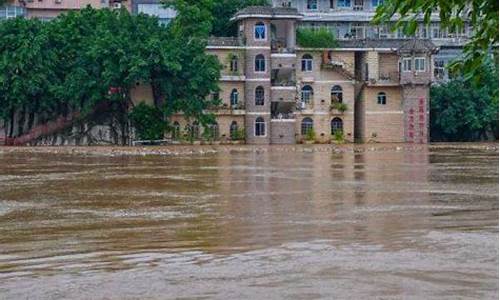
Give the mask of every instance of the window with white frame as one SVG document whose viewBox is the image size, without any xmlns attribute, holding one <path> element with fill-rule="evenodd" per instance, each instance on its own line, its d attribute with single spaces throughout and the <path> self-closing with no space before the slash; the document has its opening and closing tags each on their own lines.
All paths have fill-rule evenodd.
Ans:
<svg viewBox="0 0 500 300">
<path fill-rule="evenodd" d="M 412 68 L 412 59 L 410 58 L 403 58 L 402 62 L 402 66 L 403 72 L 411 72 Z"/>
<path fill-rule="evenodd" d="M 230 70 L 233 74 L 234 73 L 238 72 L 238 57 L 235 55 L 234 54 L 231 58 L 230 65 Z"/>
<path fill-rule="evenodd" d="M 418 72 L 425 72 L 426 70 L 426 61 L 425 57 L 419 57 L 415 58 L 415 71 Z"/>
<path fill-rule="evenodd" d="M 256 106 L 260 106 L 264 105 L 265 96 L 265 92 L 263 87 L 262 86 L 258 86 L 255 91 L 255 104 Z"/>
<path fill-rule="evenodd" d="M 372 7 L 374 8 L 378 7 L 378 6 L 383 4 L 384 0 L 372 0 Z"/>
<path fill-rule="evenodd" d="M 309 117 L 307 117 L 303 119 L 301 123 L 301 135 L 305 135 L 309 134 L 309 132 L 313 131 L 313 120 Z"/>
<path fill-rule="evenodd" d="M 238 100 L 239 94 L 237 90 L 238 89 L 233 89 L 230 95 L 230 101 L 231 107 L 236 107 L 238 104 Z"/>
<path fill-rule="evenodd" d="M 266 64 L 264 55 L 260 54 L 255 57 L 255 72 L 265 72 L 266 70 Z"/>
<path fill-rule="evenodd" d="M 332 104 L 337 103 L 342 103 L 343 101 L 343 94 L 342 87 L 338 85 L 336 85 L 332 87 L 331 92 L 331 102 Z"/>
<path fill-rule="evenodd" d="M 307 54 L 304 54 L 301 61 L 301 70 L 304 72 L 312 72 L 313 66 L 313 58 L 311 55 Z"/>
<path fill-rule="evenodd" d="M 334 135 L 338 132 L 343 132 L 343 122 L 341 118 L 336 117 L 331 120 L 331 134 Z"/>
<path fill-rule="evenodd" d="M 260 22 L 255 25 L 254 34 L 254 36 L 255 40 L 266 40 L 266 27 L 264 23 Z"/>
<path fill-rule="evenodd" d="M 306 85 L 302 88 L 301 93 L 301 100 L 304 104 L 308 104 L 312 102 L 311 101 L 313 93 L 313 89 L 310 85 Z"/>
<path fill-rule="evenodd" d="M 445 61 L 443 60 L 435 60 L 434 63 L 434 75 L 435 79 L 439 80 L 443 80 L 445 77 Z"/>
<path fill-rule="evenodd" d="M 307 10 L 317 10 L 318 8 L 318 0 L 307 0 L 307 6 L 306 4 Z"/>
<path fill-rule="evenodd" d="M 258 117 L 255 122 L 255 136 L 259 137 L 267 135 L 266 134 L 265 122 L 264 119 L 262 117 Z"/>
</svg>

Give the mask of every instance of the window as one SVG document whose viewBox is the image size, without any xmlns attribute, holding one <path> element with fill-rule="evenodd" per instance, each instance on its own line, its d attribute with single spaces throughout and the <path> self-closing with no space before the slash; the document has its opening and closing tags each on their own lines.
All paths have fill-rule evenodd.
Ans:
<svg viewBox="0 0 500 300">
<path fill-rule="evenodd" d="M 353 10 L 358 11 L 362 11 L 364 8 L 364 0 L 354 0 L 354 3 Z"/>
<path fill-rule="evenodd" d="M 334 134 L 338 131 L 343 132 L 343 120 L 337 117 L 335 118 L 333 118 L 331 122 L 331 135 L 336 135 Z"/>
<path fill-rule="evenodd" d="M 215 101 L 219 100 L 219 98 L 220 100 L 219 95 L 220 97 L 219 92 L 213 92 L 211 93 L 212 97 L 212 100 Z"/>
<path fill-rule="evenodd" d="M 340 8 L 347 8 L 351 6 L 351 1 L 349 0 L 337 0 L 337 7 Z"/>
<path fill-rule="evenodd" d="M 266 135 L 265 128 L 265 122 L 263 118 L 262 117 L 258 117 L 255 122 L 255 136 L 259 137 L 260 136 L 264 136 Z"/>
<path fill-rule="evenodd" d="M 330 9 L 333 9 L 334 7 L 334 0 L 331 0 L 329 1 L 330 5 Z"/>
<path fill-rule="evenodd" d="M 237 138 L 238 130 L 238 125 L 236 121 L 233 121 L 230 126 L 230 136 L 232 139 L 236 139 Z"/>
<path fill-rule="evenodd" d="M 189 131 L 192 138 L 194 139 L 198 139 L 199 137 L 199 123 L 196 121 L 194 121 L 190 127 L 188 124 L 188 131 Z"/>
<path fill-rule="evenodd" d="M 384 92 L 380 92 L 379 94 L 378 92 L 377 99 L 377 104 L 384 105 L 386 105 L 386 94 Z"/>
<path fill-rule="evenodd" d="M 234 73 L 238 72 L 238 57 L 234 55 L 235 56 L 232 56 L 230 64 L 230 70 L 233 74 Z"/>
<path fill-rule="evenodd" d="M 364 26 L 360 24 L 355 24 L 351 26 L 350 33 L 350 37 L 356 39 L 364 39 L 365 37 L 365 26 Z"/>
<path fill-rule="evenodd" d="M 331 92 L 331 102 L 334 103 L 342 103 L 343 99 L 343 95 L 342 88 L 341 86 L 336 85 L 332 87 Z"/>
<path fill-rule="evenodd" d="M 374 8 L 378 7 L 378 6 L 383 4 L 384 0 L 372 0 L 372 7 Z"/>
<path fill-rule="evenodd" d="M 313 58 L 311 55 L 307 54 L 305 54 L 302 58 L 301 65 L 302 63 L 302 68 L 300 69 L 304 72 L 312 72 L 313 64 Z"/>
<path fill-rule="evenodd" d="M 303 87 L 301 93 L 301 101 L 306 104 L 307 104 L 311 103 L 311 99 L 313 94 L 313 88 L 309 85 L 307 85 Z"/>
<path fill-rule="evenodd" d="M 219 138 L 219 127 L 217 123 L 215 121 L 215 123 L 208 125 L 207 131 L 208 129 L 208 134 L 209 138 L 215 140 Z"/>
<path fill-rule="evenodd" d="M 306 135 L 311 131 L 313 130 L 313 121 L 311 118 L 307 117 L 303 119 L 301 123 L 301 133 L 302 135 Z"/>
<path fill-rule="evenodd" d="M 256 106 L 260 106 L 264 105 L 264 88 L 262 86 L 258 86 L 255 91 L 255 104 Z"/>
<path fill-rule="evenodd" d="M 310 10 L 317 10 L 318 8 L 318 1 L 316 0 L 307 0 L 307 9 Z"/>
<path fill-rule="evenodd" d="M 179 139 L 180 137 L 180 125 L 176 120 L 173 124 L 172 137 L 174 139 Z"/>
<path fill-rule="evenodd" d="M 403 58 L 403 72 L 411 72 L 412 68 L 412 62 L 411 58 Z"/>
<path fill-rule="evenodd" d="M 171 20 L 175 18 L 177 13 L 174 9 L 170 8 L 164 8 L 162 4 L 158 3 L 147 3 L 149 4 L 143 3 L 145 4 L 137 4 L 137 13 L 144 13 L 144 14 L 158 17 L 158 20 L 159 24 L 164 25 L 168 24 Z M 103 1 L 107 3 L 112 1 Z M 101 4 L 102 3 L 104 2 L 101 0 Z"/>
<path fill-rule="evenodd" d="M 255 72 L 265 72 L 266 68 L 266 65 L 264 55 L 260 54 L 255 57 Z"/>
<path fill-rule="evenodd" d="M 266 27 L 264 23 L 260 22 L 255 25 L 255 36 L 254 34 L 255 40 L 266 40 Z"/>
<path fill-rule="evenodd" d="M 425 72 L 426 70 L 426 63 L 425 65 L 426 59 L 423 57 L 417 57 L 419 58 L 415 58 L 415 71 L 418 72 Z"/>
<path fill-rule="evenodd" d="M 444 60 L 435 60 L 434 63 L 434 75 L 435 79 L 439 80 L 443 80 L 445 77 L 445 64 Z"/>
<path fill-rule="evenodd" d="M 238 100 L 239 94 L 237 90 L 238 89 L 233 89 L 230 96 L 230 103 L 231 107 L 236 107 L 238 104 Z"/>
</svg>

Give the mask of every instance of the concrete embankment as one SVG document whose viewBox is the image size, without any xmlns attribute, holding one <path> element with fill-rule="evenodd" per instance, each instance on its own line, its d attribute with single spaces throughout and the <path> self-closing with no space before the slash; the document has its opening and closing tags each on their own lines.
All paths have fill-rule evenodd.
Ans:
<svg viewBox="0 0 500 300">
<path fill-rule="evenodd" d="M 491 151 L 498 151 L 498 143 L 439 143 L 437 144 L 424 145 L 410 144 L 373 144 L 317 145 L 206 145 L 145 146 L 135 147 L 103 146 L 92 146 L 86 147 L 70 146 L 48 147 L 0 147 L 0 154 L 9 153 L 33 153 L 86 155 L 97 156 L 145 156 L 149 155 L 172 156 L 199 155 L 221 153 L 250 152 L 267 152 L 271 151 L 290 152 L 317 152 L 350 153 L 396 151 L 414 152 L 429 151 L 446 148 L 452 151 L 456 150 L 477 149 Z"/>
</svg>

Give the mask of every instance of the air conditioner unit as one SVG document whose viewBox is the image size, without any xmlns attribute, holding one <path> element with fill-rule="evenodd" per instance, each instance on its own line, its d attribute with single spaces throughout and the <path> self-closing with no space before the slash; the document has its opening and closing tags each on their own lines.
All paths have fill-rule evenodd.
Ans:
<svg viewBox="0 0 500 300">
<path fill-rule="evenodd" d="M 62 0 L 54 0 L 55 4 L 61 4 L 62 2 Z"/>
<path fill-rule="evenodd" d="M 114 2 L 112 7 L 115 9 L 120 9 L 122 6 L 123 5 L 119 2 Z"/>
</svg>

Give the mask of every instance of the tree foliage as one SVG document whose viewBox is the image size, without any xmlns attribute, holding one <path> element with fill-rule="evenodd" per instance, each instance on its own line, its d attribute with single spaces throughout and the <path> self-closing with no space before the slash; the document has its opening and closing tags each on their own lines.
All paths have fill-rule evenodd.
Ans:
<svg viewBox="0 0 500 300">
<path fill-rule="evenodd" d="M 435 141 L 467 141 L 482 140 L 494 138 L 498 139 L 498 95 L 495 93 L 498 88 L 498 74 L 492 63 L 489 63 L 480 70 L 485 74 L 485 82 L 484 80 L 479 88 L 462 77 L 458 77 L 445 84 L 433 86 L 431 90 L 431 138 Z"/>
<path fill-rule="evenodd" d="M 209 30 L 210 35 L 223 37 L 226 36 L 235 36 L 237 33 L 236 23 L 229 21 L 237 11 L 249 6 L 268 6 L 270 5 L 268 0 L 204 0 L 200 1 L 196 0 L 163 0 L 163 3 L 169 7 L 173 7 L 182 11 L 191 6 L 191 10 L 199 9 L 199 10 L 210 14 L 210 26 L 205 27 Z"/>
<path fill-rule="evenodd" d="M 19 18 L 0 22 L 0 118 L 13 122 L 18 111 L 36 114 L 48 119 L 74 111 L 80 112 L 84 115 L 91 112 L 99 105 L 107 107 L 111 113 L 110 117 L 125 130 L 128 120 L 128 111 L 131 106 L 131 92 L 139 84 L 152 86 L 155 106 L 167 117 L 181 111 L 188 117 L 204 119 L 203 111 L 213 102 L 206 97 L 216 90 L 221 66 L 215 57 L 204 53 L 210 26 L 210 14 L 191 5 L 185 8 L 179 7 L 179 17 L 167 27 L 159 25 L 156 18 L 142 14 L 135 16 L 124 10 L 93 9 L 89 7 L 62 15 L 50 22 Z"/>
<path fill-rule="evenodd" d="M 167 123 L 163 119 L 163 115 L 161 110 L 156 107 L 141 102 L 141 103 L 134 107 L 130 113 L 130 119 L 135 129 L 138 136 L 141 140 L 159 140 L 163 138 L 163 135 L 167 127 Z"/>
<path fill-rule="evenodd" d="M 474 31 L 471 39 L 466 45 L 464 49 L 464 57 L 454 62 L 450 67 L 457 72 L 460 70 L 464 70 L 463 74 L 466 80 L 473 79 L 475 83 L 479 83 L 484 79 L 484 75 L 481 71 L 483 65 L 487 62 L 492 52 L 495 56 L 495 61 L 498 61 L 499 15 L 499 11 L 498 0 L 450 0 L 446 1 L 436 0 L 418 0 L 412 1 L 390 0 L 385 0 L 383 4 L 378 7 L 374 21 L 376 23 L 389 23 L 395 17 L 399 18 L 392 28 L 403 28 L 406 34 L 412 35 L 416 32 L 418 20 L 423 18 L 424 23 L 430 24 L 432 14 L 438 10 L 441 27 L 447 29 L 451 32 L 461 31 L 467 24 L 471 25 Z"/>
<path fill-rule="evenodd" d="M 333 34 L 327 28 L 322 28 L 318 30 L 314 30 L 305 28 L 297 29 L 297 42 L 301 47 L 310 48 L 333 48 L 337 47 L 338 43 Z"/>
</svg>

